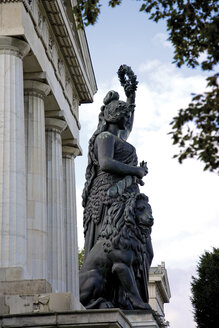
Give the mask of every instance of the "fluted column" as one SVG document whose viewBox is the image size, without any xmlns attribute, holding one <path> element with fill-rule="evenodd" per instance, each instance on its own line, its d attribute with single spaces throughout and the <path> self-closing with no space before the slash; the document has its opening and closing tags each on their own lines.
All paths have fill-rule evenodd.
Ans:
<svg viewBox="0 0 219 328">
<path fill-rule="evenodd" d="M 25 160 L 25 145 L 24 122 L 24 106 L 23 83 L 23 67 L 22 58 L 28 53 L 30 48 L 28 44 L 21 40 L 9 37 L 0 37 L 0 267 L 7 267 L 20 266 L 25 268 L 26 260 L 26 183 Z"/>
<path fill-rule="evenodd" d="M 64 223 L 63 200 L 63 178 L 62 155 L 62 151 L 61 132 L 66 128 L 66 123 L 60 119 L 46 118 L 46 142 L 47 164 L 47 199 L 48 231 L 48 281 L 52 284 L 53 290 L 59 292 L 66 291 L 66 266 L 65 242 Z"/>
<path fill-rule="evenodd" d="M 76 148 L 63 146 L 63 182 L 64 186 L 63 190 L 64 202 L 64 212 L 65 234 L 65 240 L 66 262 L 66 279 L 67 291 L 72 292 L 79 301 L 79 291 L 78 268 L 78 252 L 77 229 L 76 202 L 75 174 L 75 169 L 74 158 L 77 154 L 75 152 Z"/>
<path fill-rule="evenodd" d="M 50 88 L 47 84 L 36 81 L 28 80 L 24 80 L 25 108 L 25 126 L 26 148 L 26 160 L 27 202 L 27 269 L 30 279 L 47 279 L 47 209 L 46 186 L 46 158 L 45 135 L 45 124 L 44 97 L 49 94 Z"/>
</svg>

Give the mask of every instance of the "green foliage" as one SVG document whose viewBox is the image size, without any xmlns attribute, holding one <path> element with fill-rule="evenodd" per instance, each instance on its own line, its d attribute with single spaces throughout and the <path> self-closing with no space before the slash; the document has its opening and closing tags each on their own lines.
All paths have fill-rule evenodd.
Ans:
<svg viewBox="0 0 219 328">
<path fill-rule="evenodd" d="M 83 249 L 79 249 L 78 252 L 78 261 L 79 271 L 81 269 L 83 262 L 84 258 L 84 254 L 85 250 Z"/>
<path fill-rule="evenodd" d="M 122 0 L 113 0 L 109 1 L 109 6 L 111 6 L 113 8 L 116 6 L 121 4 Z"/>
<path fill-rule="evenodd" d="M 218 47 L 219 37 L 219 19 L 218 15 L 219 7 L 217 1 L 213 0 L 193 0 L 189 1 L 177 0 L 157 0 L 155 1 L 143 1 L 147 4 L 142 5 L 140 10 L 150 14 L 149 19 L 153 20 L 157 22 L 161 19 L 166 19 L 167 25 L 167 29 L 169 33 L 169 39 L 174 47 L 174 61 L 180 68 L 183 64 L 187 64 L 190 68 L 199 65 L 198 59 L 201 53 L 207 51 L 207 58 L 201 62 L 202 69 L 206 70 L 210 70 L 219 62 L 219 51 Z"/>
<path fill-rule="evenodd" d="M 192 296 L 191 300 L 194 308 L 194 318 L 198 328 L 213 328 L 218 327 L 219 319 L 219 248 L 213 248 L 213 252 L 205 252 L 201 257 L 197 268 L 198 278 L 192 277 Z"/>
<path fill-rule="evenodd" d="M 179 67 L 185 64 L 189 67 L 194 68 L 199 65 L 204 71 L 212 71 L 219 62 L 219 6 L 217 1 L 213 0 L 136 0 L 141 2 L 139 11 L 149 15 L 149 19 L 158 22 L 165 19 L 167 25 L 167 29 L 169 36 L 168 40 L 172 43 L 174 50 L 173 62 Z M 217 81 L 218 74 L 215 74 L 207 79 L 208 92 L 193 97 L 192 101 L 186 109 L 180 109 L 177 116 L 173 118 L 171 135 L 172 135 L 173 143 L 178 145 L 180 149 L 179 154 L 174 156 L 182 163 L 184 159 L 194 157 L 205 163 L 204 170 L 219 171 L 219 149 L 218 145 L 219 141 L 219 104 L 218 97 L 219 89 Z M 101 7 L 100 0 L 78 0 L 78 5 L 74 8 L 74 12 L 78 21 L 79 26 L 94 24 L 99 16 Z M 122 3 L 122 0 L 112 0 L 107 3 L 112 8 Z M 200 54 L 204 54 L 204 59 L 200 60 Z"/>
<path fill-rule="evenodd" d="M 100 13 L 100 6 L 101 8 L 100 0 L 78 0 L 77 2 L 77 6 L 74 6 L 73 9 L 73 13 L 75 14 L 77 23 L 78 24 L 78 28 L 83 28 L 83 25 L 87 26 L 90 25 L 94 25 Z"/>
<path fill-rule="evenodd" d="M 173 156 L 178 158 L 180 163 L 186 158 L 191 158 L 196 157 L 205 163 L 204 170 L 216 171 L 219 167 L 218 144 L 219 146 L 219 88 L 217 80 L 218 73 L 213 76 L 208 78 L 208 85 L 211 89 L 210 91 L 203 94 L 195 95 L 192 100 L 187 109 L 181 109 L 171 123 L 172 127 L 172 133 L 173 144 L 177 144 L 179 146 L 180 150 L 179 154 Z"/>
<path fill-rule="evenodd" d="M 100 12 L 101 5 L 100 0 L 77 0 L 77 5 L 73 7 L 73 13 L 75 14 L 77 23 L 78 24 L 78 28 L 84 28 L 84 26 L 93 25 L 96 23 Z M 108 4 L 109 4 L 109 6 L 113 8 L 118 5 L 123 1 L 121 0 L 110 0 Z"/>
</svg>

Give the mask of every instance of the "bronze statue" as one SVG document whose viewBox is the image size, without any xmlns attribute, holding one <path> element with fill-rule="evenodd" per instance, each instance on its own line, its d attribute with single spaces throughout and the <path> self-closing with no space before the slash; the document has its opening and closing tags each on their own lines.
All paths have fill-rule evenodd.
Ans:
<svg viewBox="0 0 219 328">
<path fill-rule="evenodd" d="M 126 140 L 132 129 L 134 114 L 135 92 L 137 88 L 137 80 L 130 67 L 123 65 L 119 69 L 118 74 L 127 97 L 127 102 L 119 100 L 119 94 L 115 91 L 108 92 L 103 102 L 99 116 L 99 121 L 97 129 L 89 141 L 88 162 L 86 173 L 86 181 L 83 193 L 85 249 L 84 263 L 80 275 L 80 291 L 82 304 L 88 308 L 117 307 L 125 309 L 144 309 L 149 307 L 147 291 L 148 272 L 153 256 L 153 252 L 150 237 L 151 228 L 153 221 L 151 210 L 147 197 L 140 193 L 138 184 L 143 185 L 142 179 L 148 172 L 146 163 L 142 162 L 139 166 L 135 148 L 130 144 Z M 133 215 L 126 215 L 131 203 Z M 123 238 L 120 236 L 122 228 Z"/>
</svg>

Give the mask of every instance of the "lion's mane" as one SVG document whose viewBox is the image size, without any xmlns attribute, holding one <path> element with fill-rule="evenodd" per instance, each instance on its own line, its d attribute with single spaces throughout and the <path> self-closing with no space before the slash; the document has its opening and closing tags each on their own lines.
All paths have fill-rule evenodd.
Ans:
<svg viewBox="0 0 219 328">
<path fill-rule="evenodd" d="M 104 251 L 109 253 L 114 249 L 125 250 L 132 249 L 139 261 L 141 261 L 143 252 L 145 252 L 145 246 L 147 238 L 151 232 L 150 226 L 147 231 L 143 231 L 136 223 L 136 213 L 135 215 L 136 202 L 142 198 L 148 205 L 148 197 L 141 193 L 134 193 L 132 194 L 127 194 L 123 195 L 120 199 L 114 202 L 109 209 L 107 215 L 104 220 L 101 231 L 98 238 L 104 240 Z"/>
</svg>

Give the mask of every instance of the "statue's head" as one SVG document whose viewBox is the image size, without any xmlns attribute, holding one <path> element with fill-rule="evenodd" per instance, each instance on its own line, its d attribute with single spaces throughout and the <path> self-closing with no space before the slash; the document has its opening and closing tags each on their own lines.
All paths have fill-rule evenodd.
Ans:
<svg viewBox="0 0 219 328">
<path fill-rule="evenodd" d="M 109 91 L 103 101 L 105 106 L 104 107 L 104 118 L 106 122 L 111 123 L 120 124 L 123 120 L 123 127 L 121 128 L 124 128 L 124 121 L 129 117 L 132 110 L 132 109 L 129 105 L 129 104 L 123 101 L 119 100 L 119 94 L 115 91 Z"/>
</svg>

